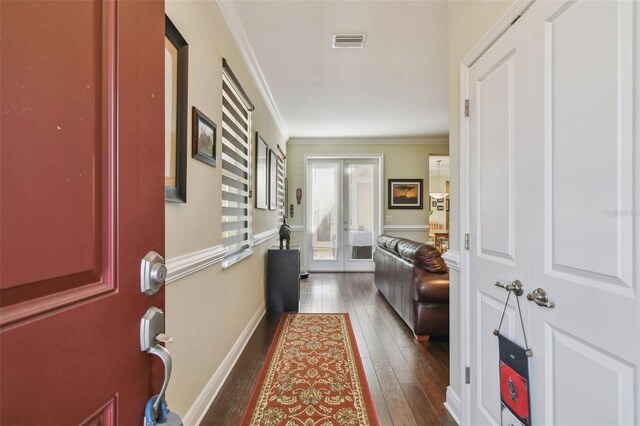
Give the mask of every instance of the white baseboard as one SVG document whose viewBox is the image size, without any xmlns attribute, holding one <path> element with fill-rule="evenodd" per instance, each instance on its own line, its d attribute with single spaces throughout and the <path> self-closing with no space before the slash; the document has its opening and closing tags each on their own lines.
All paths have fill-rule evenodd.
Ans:
<svg viewBox="0 0 640 426">
<path fill-rule="evenodd" d="M 266 312 L 265 306 L 263 303 L 253 316 L 231 349 L 225 357 L 189 410 L 183 419 L 184 426 L 194 426 L 199 425 L 234 366 L 254 331 Z"/>
<path fill-rule="evenodd" d="M 444 404 L 445 407 L 449 413 L 451 415 L 458 425 L 461 425 L 462 411 L 461 399 L 453 390 L 449 385 L 446 390 L 446 400 Z"/>
</svg>

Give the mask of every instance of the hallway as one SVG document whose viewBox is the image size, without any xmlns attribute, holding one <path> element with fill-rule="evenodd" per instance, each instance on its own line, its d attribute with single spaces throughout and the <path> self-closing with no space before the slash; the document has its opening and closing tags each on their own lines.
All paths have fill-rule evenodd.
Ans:
<svg viewBox="0 0 640 426">
<path fill-rule="evenodd" d="M 455 425 L 443 406 L 449 374 L 449 342 L 445 339 L 435 339 L 430 342 L 418 342 L 375 287 L 373 274 L 357 273 L 311 273 L 309 279 L 301 281 L 300 312 L 349 312 L 378 416 L 381 425 Z M 279 314 L 267 314 L 261 321 L 203 420 L 202 425 L 236 425 L 240 421 L 280 318 Z"/>
</svg>

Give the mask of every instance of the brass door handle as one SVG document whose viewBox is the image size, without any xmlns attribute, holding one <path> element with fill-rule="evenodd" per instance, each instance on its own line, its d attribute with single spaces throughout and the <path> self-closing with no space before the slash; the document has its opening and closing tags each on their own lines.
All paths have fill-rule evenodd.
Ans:
<svg viewBox="0 0 640 426">
<path fill-rule="evenodd" d="M 539 306 L 548 308 L 552 308 L 556 305 L 552 302 L 550 302 L 547 294 L 545 290 L 541 288 L 535 288 L 532 293 L 527 294 L 527 300 L 535 302 Z"/>
</svg>

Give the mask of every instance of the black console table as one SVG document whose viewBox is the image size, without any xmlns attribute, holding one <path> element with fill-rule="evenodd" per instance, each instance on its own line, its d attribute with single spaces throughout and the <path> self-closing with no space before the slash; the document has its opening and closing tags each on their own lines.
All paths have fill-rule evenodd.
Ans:
<svg viewBox="0 0 640 426">
<path fill-rule="evenodd" d="M 270 312 L 298 312 L 299 308 L 300 290 L 300 250 L 296 246 L 288 250 L 281 250 L 278 248 L 269 248 L 267 255 L 267 310 Z"/>
</svg>

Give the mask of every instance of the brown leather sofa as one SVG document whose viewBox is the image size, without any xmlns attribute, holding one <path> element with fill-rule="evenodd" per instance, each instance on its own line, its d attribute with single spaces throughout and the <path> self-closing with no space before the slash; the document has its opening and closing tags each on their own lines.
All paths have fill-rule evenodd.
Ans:
<svg viewBox="0 0 640 426">
<path fill-rule="evenodd" d="M 448 269 L 438 250 L 433 246 L 401 238 L 381 235 L 377 238 L 377 248 L 374 254 L 375 268 L 375 282 L 378 289 L 412 330 L 417 338 L 427 340 L 431 335 L 449 336 L 449 274 Z"/>
</svg>

